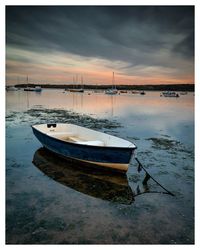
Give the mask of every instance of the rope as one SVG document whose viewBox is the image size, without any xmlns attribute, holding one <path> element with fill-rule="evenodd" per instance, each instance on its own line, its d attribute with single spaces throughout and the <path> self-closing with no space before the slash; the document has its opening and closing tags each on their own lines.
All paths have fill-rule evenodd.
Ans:
<svg viewBox="0 0 200 250">
<path fill-rule="evenodd" d="M 143 169 L 146 173 L 145 179 L 143 180 L 143 184 L 146 185 L 148 180 L 150 179 L 150 178 L 162 188 L 167 192 L 167 194 L 174 196 L 175 196 L 175 195 L 164 187 L 157 181 L 151 176 L 141 163 L 136 156 L 135 159 L 138 163 L 139 164 L 138 167 L 138 172 L 139 172 Z"/>
</svg>

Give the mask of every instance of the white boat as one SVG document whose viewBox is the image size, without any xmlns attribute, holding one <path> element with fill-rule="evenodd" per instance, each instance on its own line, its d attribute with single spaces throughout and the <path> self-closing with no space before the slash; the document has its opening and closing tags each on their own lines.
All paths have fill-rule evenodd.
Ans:
<svg viewBox="0 0 200 250">
<path fill-rule="evenodd" d="M 24 88 L 24 91 L 30 91 L 41 92 L 42 90 L 41 86 L 36 86 L 32 87 L 28 86 L 29 84 L 28 75 L 27 78 L 27 87 Z"/>
<path fill-rule="evenodd" d="M 105 133 L 99 132 L 94 130 L 71 124 L 56 123 L 58 124 L 41 124 L 32 126 L 33 132 L 37 138 L 41 143 L 44 147 L 63 157 L 71 158 L 82 162 L 89 163 L 105 168 L 125 172 L 128 170 L 129 163 L 135 151 L 136 147 L 133 143 L 123 139 Z"/>
<path fill-rule="evenodd" d="M 35 86 L 35 91 L 37 92 L 41 92 L 42 90 L 41 86 Z"/>
<path fill-rule="evenodd" d="M 180 95 L 187 95 L 187 92 L 186 91 L 182 91 L 181 93 L 180 91 Z"/>
<path fill-rule="evenodd" d="M 179 97 L 179 94 L 173 91 L 165 91 L 163 92 L 162 92 L 161 96 L 168 97 Z"/>
<path fill-rule="evenodd" d="M 8 91 L 17 91 L 19 89 L 14 86 L 7 86 L 6 89 Z"/>
<path fill-rule="evenodd" d="M 118 90 L 116 88 L 114 75 L 114 71 L 113 73 L 112 84 L 112 88 L 111 89 L 107 89 L 105 92 L 105 94 L 111 95 L 115 95 L 118 94 Z"/>
<path fill-rule="evenodd" d="M 106 94 L 111 95 L 115 95 L 119 92 L 118 91 L 117 89 L 109 89 L 105 91 Z"/>
</svg>

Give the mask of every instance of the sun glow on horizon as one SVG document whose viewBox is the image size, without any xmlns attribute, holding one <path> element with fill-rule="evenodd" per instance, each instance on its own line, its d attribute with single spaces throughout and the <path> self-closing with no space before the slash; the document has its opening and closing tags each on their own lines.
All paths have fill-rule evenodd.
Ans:
<svg viewBox="0 0 200 250">
<path fill-rule="evenodd" d="M 30 82 L 44 84 L 68 84 L 73 83 L 73 78 L 78 78 L 77 83 L 81 83 L 81 77 L 83 78 L 84 84 L 94 84 L 103 85 L 112 84 L 112 72 L 115 71 L 115 85 L 134 85 L 157 84 L 179 84 L 194 83 L 194 79 L 193 75 L 186 74 L 180 75 L 178 78 L 170 74 L 170 69 L 166 69 L 157 66 L 147 67 L 142 64 L 140 68 L 136 67 L 128 68 L 127 64 L 119 61 L 113 62 L 104 59 L 83 57 L 67 53 L 40 53 L 17 49 L 9 48 L 8 46 L 7 50 L 6 73 L 6 85 L 14 85 L 18 83 L 26 83 L 27 76 L 29 76 Z M 121 69 L 127 68 L 129 69 L 128 73 L 124 73 Z M 172 73 L 175 70 L 171 69 Z"/>
</svg>

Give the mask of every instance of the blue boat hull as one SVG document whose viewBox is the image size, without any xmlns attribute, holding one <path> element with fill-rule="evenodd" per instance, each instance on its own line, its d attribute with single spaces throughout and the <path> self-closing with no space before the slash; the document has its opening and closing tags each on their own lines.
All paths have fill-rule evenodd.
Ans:
<svg viewBox="0 0 200 250">
<path fill-rule="evenodd" d="M 132 156 L 135 149 L 134 148 L 112 147 L 93 146 L 89 145 L 83 145 L 71 142 L 63 141 L 56 138 L 51 137 L 46 134 L 39 131 L 33 127 L 32 128 L 34 134 L 44 147 L 64 157 L 75 159 L 81 161 L 98 165 L 105 167 L 110 168 L 124 172 L 128 171 L 128 166 Z"/>
</svg>

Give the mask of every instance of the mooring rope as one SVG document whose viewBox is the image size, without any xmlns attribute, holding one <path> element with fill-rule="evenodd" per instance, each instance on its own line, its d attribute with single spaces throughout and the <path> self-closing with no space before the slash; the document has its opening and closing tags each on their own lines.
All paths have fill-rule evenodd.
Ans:
<svg viewBox="0 0 200 250">
<path fill-rule="evenodd" d="M 138 172 L 139 172 L 143 169 L 146 173 L 145 179 L 143 180 L 143 184 L 146 185 L 148 180 L 150 179 L 150 178 L 162 188 L 170 195 L 175 196 L 175 195 L 164 187 L 149 174 L 148 172 L 138 159 L 136 156 L 135 159 L 138 163 L 139 164 L 138 167 Z"/>
</svg>

